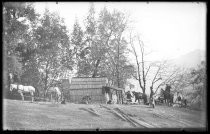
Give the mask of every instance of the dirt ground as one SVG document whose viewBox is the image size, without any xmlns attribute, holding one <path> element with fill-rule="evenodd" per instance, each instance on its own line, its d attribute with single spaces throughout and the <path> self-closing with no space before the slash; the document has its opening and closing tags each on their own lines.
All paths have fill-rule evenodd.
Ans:
<svg viewBox="0 0 210 134">
<path fill-rule="evenodd" d="M 98 129 L 102 130 L 111 129 L 119 130 L 137 128 L 141 129 L 160 128 L 166 129 L 169 128 L 206 128 L 206 120 L 205 113 L 200 111 L 195 111 L 184 108 L 179 108 L 163 106 L 156 106 L 154 109 L 149 106 L 143 105 L 124 105 L 88 104 L 75 104 L 71 103 L 63 104 L 58 104 L 50 102 L 36 102 L 32 103 L 28 101 L 13 100 L 3 99 L 3 129 L 6 130 L 73 130 L 77 129 L 81 130 L 92 129 Z"/>
</svg>

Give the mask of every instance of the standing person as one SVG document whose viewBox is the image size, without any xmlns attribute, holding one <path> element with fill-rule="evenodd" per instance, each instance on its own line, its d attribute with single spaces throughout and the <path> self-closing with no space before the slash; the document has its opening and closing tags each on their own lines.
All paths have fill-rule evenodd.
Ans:
<svg viewBox="0 0 210 134">
<path fill-rule="evenodd" d="M 113 91 L 112 96 L 112 100 L 113 104 L 116 104 L 117 102 L 117 98 L 116 91 Z"/>
<path fill-rule="evenodd" d="M 106 102 L 107 105 L 109 101 L 109 95 L 107 91 L 105 94 Z"/>
<path fill-rule="evenodd" d="M 87 94 L 85 98 L 86 102 L 86 104 L 90 104 L 91 100 L 91 98 L 89 94 Z"/>
<path fill-rule="evenodd" d="M 187 105 L 187 98 L 186 100 L 183 96 L 182 101 L 183 99 L 183 106 L 186 107 Z"/>
<path fill-rule="evenodd" d="M 15 83 L 19 83 L 20 82 L 20 78 L 19 78 L 18 74 L 14 74 L 13 79 L 14 84 Z"/>
<path fill-rule="evenodd" d="M 62 99 L 61 104 L 66 104 L 65 99 L 66 98 L 62 98 L 63 100 Z"/>
<path fill-rule="evenodd" d="M 171 101 L 171 96 L 170 92 L 171 86 L 168 84 L 166 84 L 166 86 L 164 94 L 165 94 L 164 97 L 167 102 L 167 104 L 169 107 L 172 102 Z"/>
<path fill-rule="evenodd" d="M 133 101 L 131 100 L 132 94 L 131 96 L 131 91 L 128 91 L 127 96 L 127 101 L 129 102 Z"/>
<path fill-rule="evenodd" d="M 179 92 L 177 92 L 177 102 L 180 106 L 181 104 L 181 97 Z"/>
<path fill-rule="evenodd" d="M 164 96 L 164 91 L 162 87 L 160 93 L 160 98 L 159 98 L 162 104 L 163 102 L 164 104 L 164 99 L 165 101 Z"/>
<path fill-rule="evenodd" d="M 170 92 L 171 86 L 168 84 L 166 84 L 166 89 L 164 90 L 170 94 Z"/>
<path fill-rule="evenodd" d="M 154 91 L 152 89 L 154 88 L 150 87 L 150 106 L 151 104 L 153 108 L 155 108 L 154 95 Z"/>
</svg>

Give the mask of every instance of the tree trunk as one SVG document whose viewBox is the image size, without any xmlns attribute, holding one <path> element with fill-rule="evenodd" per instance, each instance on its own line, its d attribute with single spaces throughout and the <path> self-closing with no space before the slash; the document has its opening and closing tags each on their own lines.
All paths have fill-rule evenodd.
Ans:
<svg viewBox="0 0 210 134">
<path fill-rule="evenodd" d="M 117 80 L 118 88 L 120 88 L 120 84 L 119 75 L 119 43 L 118 41 L 118 45 L 117 58 L 118 58 L 117 61 L 117 69 L 116 67 L 117 71 Z"/>
<path fill-rule="evenodd" d="M 47 68 L 48 70 L 49 61 L 47 61 L 46 70 L 45 71 L 46 73 L 45 77 L 44 90 L 44 100 L 46 96 L 46 94 L 45 94 L 47 90 L 47 84 L 48 76 L 48 72 Z"/>
<path fill-rule="evenodd" d="M 46 74 L 44 86 L 44 99 L 46 97 L 47 85 L 48 73 L 46 70 Z"/>
<path fill-rule="evenodd" d="M 144 104 L 148 103 L 147 102 L 147 96 L 145 92 L 145 88 L 142 88 L 143 94 L 143 96 Z"/>
<path fill-rule="evenodd" d="M 94 71 L 92 77 L 93 78 L 97 77 L 96 76 L 98 67 L 100 63 L 101 58 L 97 60 Z"/>
<path fill-rule="evenodd" d="M 50 101 L 52 101 L 52 92 L 50 95 Z"/>
<path fill-rule="evenodd" d="M 119 73 L 118 66 L 117 69 L 117 84 L 118 88 L 120 88 L 120 84 Z"/>
</svg>

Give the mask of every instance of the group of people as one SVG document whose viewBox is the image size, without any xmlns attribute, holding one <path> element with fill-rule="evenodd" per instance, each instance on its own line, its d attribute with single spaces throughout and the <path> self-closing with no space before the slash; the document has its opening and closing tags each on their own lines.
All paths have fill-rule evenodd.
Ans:
<svg viewBox="0 0 210 134">
<path fill-rule="evenodd" d="M 186 107 L 187 105 L 187 101 L 182 95 L 180 92 L 176 92 L 175 96 L 176 94 L 176 97 L 174 97 L 174 104 L 175 102 L 174 106 L 182 107 Z"/>
<path fill-rule="evenodd" d="M 157 100 L 155 101 L 159 101 L 163 103 L 165 100 L 165 104 L 166 103 L 170 106 L 176 106 L 180 107 L 185 106 L 187 105 L 187 101 L 182 95 L 180 92 L 176 92 L 172 94 L 170 91 L 171 87 L 170 85 L 166 84 L 166 88 L 164 91 L 161 87 L 161 91 L 159 95 L 157 96 L 159 96 Z"/>
<path fill-rule="evenodd" d="M 181 105 L 186 105 L 186 99 L 184 100 L 182 96 L 181 98 L 181 94 L 178 92 L 177 91 L 176 98 L 175 100 L 171 99 L 172 97 L 173 99 L 174 95 L 171 95 L 170 90 L 171 86 L 167 84 L 166 83 L 166 87 L 165 91 L 162 89 L 164 93 L 163 92 L 163 97 L 166 102 L 171 105 L 174 103 L 177 103 Z M 148 104 L 154 108 L 155 108 L 155 100 L 156 100 L 155 98 L 156 96 L 154 92 L 152 87 L 150 87 L 150 90 L 149 103 L 144 103 L 147 104 Z M 128 103 L 132 102 L 131 98 L 133 97 L 131 93 L 131 91 L 128 91 L 126 95 L 127 95 L 126 98 L 127 96 L 127 101 Z"/>
<path fill-rule="evenodd" d="M 113 91 L 111 94 L 111 99 L 109 94 L 107 91 L 105 95 L 106 97 L 106 104 L 117 104 L 117 96 L 116 91 Z"/>
</svg>

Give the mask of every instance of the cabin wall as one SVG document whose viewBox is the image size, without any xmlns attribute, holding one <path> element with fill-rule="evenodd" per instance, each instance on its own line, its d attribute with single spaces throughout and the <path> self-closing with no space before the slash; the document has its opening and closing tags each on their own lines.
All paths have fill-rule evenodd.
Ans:
<svg viewBox="0 0 210 134">
<path fill-rule="evenodd" d="M 91 103 L 105 103 L 105 95 L 103 93 L 101 88 L 98 88 L 94 89 L 73 89 L 69 90 L 69 100 L 70 102 L 79 103 L 81 102 L 83 97 L 87 95 L 89 95 L 91 98 Z"/>
</svg>

